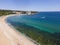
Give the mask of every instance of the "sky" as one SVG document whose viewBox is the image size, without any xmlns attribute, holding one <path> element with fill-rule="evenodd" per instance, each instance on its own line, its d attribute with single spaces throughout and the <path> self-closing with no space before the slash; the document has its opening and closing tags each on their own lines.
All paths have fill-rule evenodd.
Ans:
<svg viewBox="0 0 60 45">
<path fill-rule="evenodd" d="M 60 0 L 0 0 L 0 9 L 5 9 L 18 10 L 31 11 L 60 11 Z"/>
</svg>

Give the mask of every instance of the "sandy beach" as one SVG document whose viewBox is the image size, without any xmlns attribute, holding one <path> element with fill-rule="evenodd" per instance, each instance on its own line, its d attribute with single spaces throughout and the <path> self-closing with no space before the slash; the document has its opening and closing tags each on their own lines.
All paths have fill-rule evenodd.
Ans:
<svg viewBox="0 0 60 45">
<path fill-rule="evenodd" d="M 9 16 L 4 16 L 0 17 L 0 45 L 37 45 L 35 44 L 25 36 L 19 33 L 12 28 L 6 23 L 5 19 L 10 16 L 8 15 Z"/>
</svg>

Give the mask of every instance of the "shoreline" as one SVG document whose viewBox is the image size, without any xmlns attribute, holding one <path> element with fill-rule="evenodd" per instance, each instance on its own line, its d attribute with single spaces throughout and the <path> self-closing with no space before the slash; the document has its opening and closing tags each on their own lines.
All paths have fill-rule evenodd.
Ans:
<svg viewBox="0 0 60 45">
<path fill-rule="evenodd" d="M 31 40 L 28 39 L 27 37 L 22 35 L 22 34 L 19 33 L 18 35 L 18 32 L 15 31 L 16 30 L 12 28 L 8 25 L 8 23 L 6 22 L 6 20 L 5 20 L 7 17 L 9 17 L 9 16 L 14 16 L 14 15 L 7 15 L 7 16 L 4 16 L 0 18 L 0 19 L 3 19 L 0 22 L 2 26 L 2 27 L 0 27 L 1 30 L 2 30 L 2 33 L 4 31 L 4 34 L 3 35 L 5 35 L 6 38 L 8 38 L 6 40 L 8 39 L 8 41 L 11 41 L 11 42 L 9 42 L 9 44 L 6 44 L 6 45 L 16 45 L 17 44 L 17 45 L 36 45 L 36 44 L 34 44 Z M 1 28 L 3 28 L 3 29 L 1 29 Z M 4 40 L 1 40 L 4 41 Z M 10 34 L 8 35 L 8 34 Z M 9 36 L 10 35 L 10 37 Z M 14 44 L 14 43 L 16 43 Z M 6 33 L 5 33 L 6 32 Z M 10 38 L 10 39 L 9 39 Z M 13 41 L 12 40 L 13 40 Z M 2 45 L 2 44 L 1 44 Z M 4 45 L 5 45 L 5 44 Z"/>
<path fill-rule="evenodd" d="M 34 40 L 29 37 L 23 33 L 20 32 L 16 29 L 9 23 L 8 23 L 6 19 L 5 21 L 10 27 L 14 29 L 15 32 L 16 30 L 16 33 L 20 34 L 26 37 L 31 41 L 37 45 L 41 45 L 38 43 Z M 13 16 L 17 16 L 15 15 L 17 14 L 13 15 Z M 20 16 L 22 15 L 17 15 Z M 8 18 L 8 17 L 7 16 L 7 18 Z"/>
<path fill-rule="evenodd" d="M 6 22 L 10 27 L 14 29 L 15 32 L 16 30 L 16 33 L 20 34 L 28 38 L 29 40 L 37 45 L 41 45 L 34 40 L 29 37 L 23 33 L 20 32 L 13 27 L 10 23 Z"/>
</svg>

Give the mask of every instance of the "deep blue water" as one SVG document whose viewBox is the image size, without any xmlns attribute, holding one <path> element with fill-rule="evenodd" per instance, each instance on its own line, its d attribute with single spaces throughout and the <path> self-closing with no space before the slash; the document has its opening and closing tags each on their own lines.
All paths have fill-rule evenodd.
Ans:
<svg viewBox="0 0 60 45">
<path fill-rule="evenodd" d="M 60 12 L 40 12 L 40 13 L 32 15 L 27 15 L 17 16 L 19 15 L 15 16 L 12 16 L 7 18 L 7 21 L 10 22 L 10 21 L 13 22 L 17 22 L 22 23 L 27 25 L 32 26 L 41 30 L 53 33 L 58 32 L 56 33 L 60 33 Z"/>
</svg>

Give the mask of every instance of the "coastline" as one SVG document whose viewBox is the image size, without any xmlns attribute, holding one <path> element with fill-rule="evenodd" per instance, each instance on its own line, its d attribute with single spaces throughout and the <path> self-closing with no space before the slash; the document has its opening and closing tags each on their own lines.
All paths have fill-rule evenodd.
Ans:
<svg viewBox="0 0 60 45">
<path fill-rule="evenodd" d="M 17 45 L 36 45 L 36 44 L 34 44 L 32 41 L 27 38 L 26 36 L 24 36 L 22 34 L 20 34 L 18 32 L 15 31 L 15 29 L 11 28 L 5 20 L 6 18 L 10 16 L 13 16 L 13 15 L 3 16 L 0 19 L 3 19 L 0 21 L 0 23 L 2 26 L 0 28 L 4 34 L 3 35 L 5 35 L 5 36 L 7 38 L 5 41 L 6 42 L 6 45 L 16 45 L 17 44 Z M 8 40 L 9 42 L 8 44 L 6 40 Z M 4 40 L 2 40 L 3 42 Z M 5 43 L 3 45 L 5 45 Z M 11 38 L 9 39 L 9 38 Z M 10 42 L 10 41 L 12 41 Z M 1 33 L 2 34 L 2 33 Z M 10 35 L 10 36 L 9 36 Z M 0 41 L 1 42 L 1 41 Z M 2 44 L 1 44 L 2 45 Z"/>
<path fill-rule="evenodd" d="M 24 36 L 28 38 L 26 39 L 28 39 L 37 45 L 41 45 L 38 43 L 37 42 L 26 35 L 18 31 L 9 23 L 7 23 L 10 27 L 14 29 L 14 31 L 17 31 L 15 32 Z"/>
<path fill-rule="evenodd" d="M 29 37 L 23 33 L 20 32 L 16 29 L 9 23 L 8 23 L 6 19 L 5 21 L 10 27 L 14 29 L 15 32 L 24 36 L 28 38 L 27 39 L 31 41 L 37 45 L 41 45 L 39 43 Z M 16 14 L 14 15 L 10 15 L 12 16 L 16 16 Z M 10 17 L 9 15 L 7 18 Z M 22 15 L 17 15 L 20 16 Z"/>
</svg>

